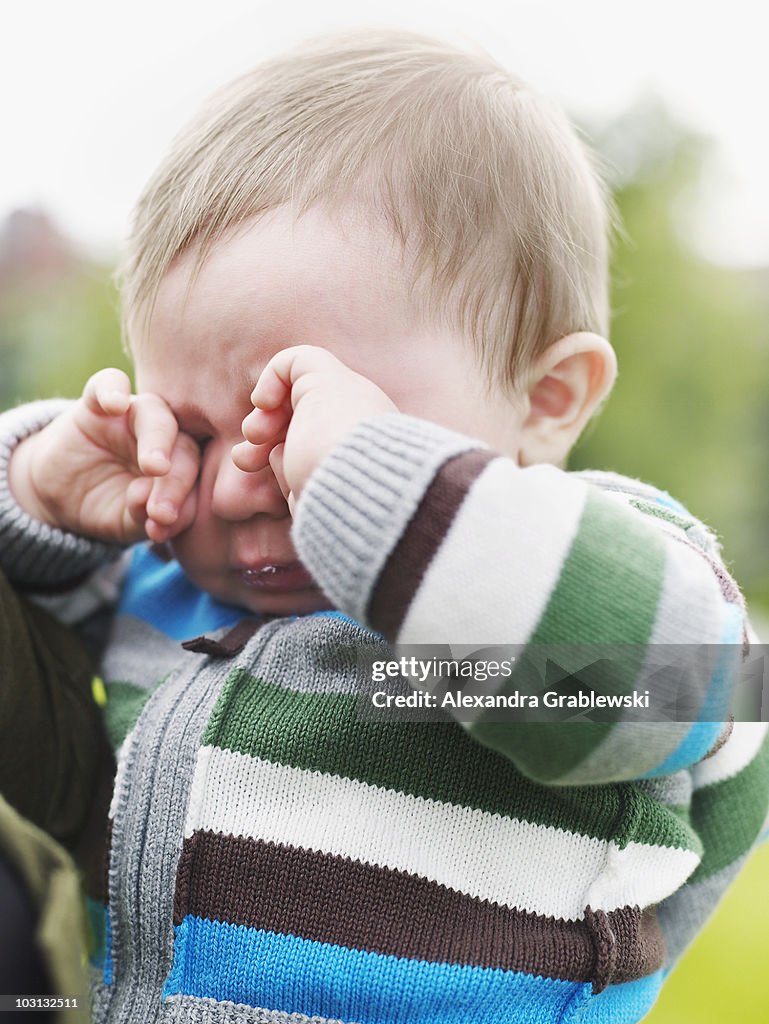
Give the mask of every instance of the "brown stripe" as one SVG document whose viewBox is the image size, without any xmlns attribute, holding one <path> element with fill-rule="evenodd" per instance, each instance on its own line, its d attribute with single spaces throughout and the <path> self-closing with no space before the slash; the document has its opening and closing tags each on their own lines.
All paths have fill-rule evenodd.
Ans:
<svg viewBox="0 0 769 1024">
<path fill-rule="evenodd" d="M 390 556 L 377 582 L 369 606 L 367 618 L 371 625 L 392 640 L 397 634 L 410 604 L 429 566 L 448 531 L 472 483 L 498 455 L 487 450 L 473 450 L 451 458 L 440 469 L 425 493 L 414 515 Z"/>
<path fill-rule="evenodd" d="M 737 605 L 742 614 L 743 627 L 742 632 L 742 655 L 743 659 L 748 657 L 750 650 L 750 642 L 747 631 L 747 615 L 745 603 L 742 593 L 734 580 L 727 571 L 723 564 L 709 555 L 706 556 L 717 578 L 723 596 L 727 602 Z"/>
<path fill-rule="evenodd" d="M 731 736 L 734 728 L 734 716 L 732 715 L 726 723 L 718 738 L 714 744 L 702 759 L 703 761 L 712 757 L 724 746 Z"/>
<path fill-rule="evenodd" d="M 234 627 L 218 640 L 203 635 L 184 642 L 180 645 L 187 651 L 206 654 L 214 657 L 229 658 L 239 653 L 264 622 L 261 618 L 246 618 L 237 623 Z"/>
<path fill-rule="evenodd" d="M 664 942 L 653 908 L 626 907 L 608 914 L 587 911 L 585 921 L 568 921 L 537 915 L 475 898 L 416 875 L 304 849 L 209 832 L 197 832 L 184 842 L 178 870 L 173 922 L 178 925 L 189 915 L 395 956 L 525 972 L 565 980 L 593 983 L 597 988 L 646 976 L 659 968 L 664 960 Z"/>
</svg>

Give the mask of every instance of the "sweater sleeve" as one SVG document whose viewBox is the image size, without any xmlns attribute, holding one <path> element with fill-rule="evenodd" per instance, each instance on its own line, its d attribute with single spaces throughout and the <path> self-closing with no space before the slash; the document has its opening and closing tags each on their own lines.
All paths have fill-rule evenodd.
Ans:
<svg viewBox="0 0 769 1024">
<path fill-rule="evenodd" d="M 745 618 L 741 595 L 721 563 L 715 541 L 705 528 L 660 492 L 612 474 L 570 474 L 547 464 L 521 468 L 477 442 L 436 425 L 400 414 L 387 414 L 360 423 L 317 468 L 299 501 L 293 534 L 297 552 L 336 607 L 381 632 L 396 649 L 416 645 L 440 645 L 443 649 L 510 647 L 525 651 L 508 677 L 500 679 L 496 694 L 516 691 L 526 684 L 522 671 L 552 650 L 582 666 L 588 656 L 591 688 L 607 696 L 649 692 L 651 704 L 662 702 L 670 681 L 660 669 L 660 652 L 689 651 L 676 670 L 679 693 L 684 691 L 690 709 L 640 721 L 619 710 L 604 720 L 516 720 L 485 712 L 455 713 L 476 740 L 507 756 L 530 778 L 555 785 L 595 784 L 668 774 L 701 761 L 719 740 L 742 659 Z"/>
</svg>

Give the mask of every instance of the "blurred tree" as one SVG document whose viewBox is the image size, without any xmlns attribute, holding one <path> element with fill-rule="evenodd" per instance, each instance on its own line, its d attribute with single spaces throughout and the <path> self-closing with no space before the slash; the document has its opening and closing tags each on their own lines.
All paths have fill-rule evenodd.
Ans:
<svg viewBox="0 0 769 1024">
<path fill-rule="evenodd" d="M 621 370 L 616 387 L 601 416 L 586 433 L 574 452 L 570 468 L 601 467 L 638 477 L 670 491 L 723 537 L 725 556 L 752 599 L 769 604 L 769 504 L 767 439 L 769 360 L 769 335 L 763 302 L 745 274 L 712 264 L 696 253 L 686 234 L 699 199 L 700 186 L 714 153 L 710 141 L 679 126 L 661 104 L 646 99 L 600 132 L 590 132 L 593 142 L 613 170 L 613 190 L 622 225 L 613 256 L 612 337 Z"/>
<path fill-rule="evenodd" d="M 0 227 L 0 354 L 3 371 L 0 377 L 0 408 L 30 398 L 56 395 L 73 396 L 79 393 L 86 378 L 97 368 L 109 363 L 125 366 L 126 360 L 120 349 L 116 297 L 108 269 L 85 259 L 60 231 L 43 210 L 15 210 Z"/>
<path fill-rule="evenodd" d="M 128 360 L 121 348 L 116 297 L 109 269 L 83 262 L 65 281 L 34 283 L 15 290 L 13 295 L 0 301 L 0 356 L 4 370 L 0 382 L 0 406 L 5 407 L 23 400 L 55 396 L 74 397 L 79 394 L 87 377 L 101 366 L 114 365 L 129 369 Z"/>
</svg>

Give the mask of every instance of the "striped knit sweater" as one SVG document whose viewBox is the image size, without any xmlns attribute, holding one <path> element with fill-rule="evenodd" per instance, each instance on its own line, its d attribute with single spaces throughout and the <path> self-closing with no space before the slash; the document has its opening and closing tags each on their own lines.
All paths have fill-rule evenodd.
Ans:
<svg viewBox="0 0 769 1024">
<path fill-rule="evenodd" d="M 666 973 L 707 917 L 766 826 L 769 797 L 769 745 L 764 724 L 738 724 L 729 735 L 707 716 L 736 680 L 746 621 L 738 590 L 725 572 L 712 536 L 664 493 L 611 474 L 568 474 L 547 465 L 521 469 L 463 436 L 403 415 L 381 417 L 359 424 L 316 471 L 302 497 L 292 532 L 297 551 L 338 610 L 297 617 L 256 619 L 197 590 L 173 562 L 140 545 L 112 564 L 115 551 L 34 523 L 15 505 L 5 482 L 5 464 L 14 443 L 52 415 L 42 404 L 0 419 L 0 533 L 3 570 L 21 585 L 40 588 L 96 571 L 57 605 L 70 622 L 115 599 L 101 670 L 107 685 L 106 721 L 119 756 L 109 821 L 110 865 L 103 890 L 92 879 L 89 894 L 96 939 L 92 952 L 94 1021 L 225 1024 L 525 1024 L 638 1021 L 653 1003 Z M 722 652 L 708 677 L 696 681 L 701 700 L 695 723 L 572 723 L 513 726 L 486 720 L 419 722 L 361 716 L 358 698 L 372 683 L 356 651 L 373 647 L 386 659 L 401 644 L 627 644 L 636 654 L 616 689 L 653 686 L 650 654 L 656 644 L 719 644 Z"/>
</svg>

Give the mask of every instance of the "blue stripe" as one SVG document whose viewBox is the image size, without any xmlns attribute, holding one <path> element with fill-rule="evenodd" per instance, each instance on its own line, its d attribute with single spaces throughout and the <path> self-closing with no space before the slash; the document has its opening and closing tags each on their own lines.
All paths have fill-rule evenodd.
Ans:
<svg viewBox="0 0 769 1024">
<path fill-rule="evenodd" d="M 659 765 L 644 774 L 646 778 L 668 775 L 699 762 L 716 743 L 728 718 L 733 695 L 734 683 L 739 670 L 743 620 L 742 611 L 737 605 L 725 603 L 725 620 L 717 663 L 708 685 L 705 698 L 698 714 L 698 722 L 694 723 L 677 748 Z"/>
<path fill-rule="evenodd" d="M 642 980 L 609 987 L 596 997 L 588 984 L 545 978 L 519 972 L 410 959 L 353 949 L 188 915 L 175 929 L 174 963 L 163 991 L 163 998 L 180 995 L 227 1001 L 289 1013 L 354 1021 L 364 1024 L 468 1024 L 552 1024 L 579 1010 L 579 1020 L 595 1024 L 630 1024 L 643 1016 L 655 1000 L 661 981 L 661 972 Z"/>
<path fill-rule="evenodd" d="M 677 500 L 672 497 L 668 492 L 660 490 L 656 490 L 655 503 L 660 505 L 685 516 L 692 519 L 691 513 Z"/>
<path fill-rule="evenodd" d="M 105 910 L 105 925 L 106 945 L 104 961 L 104 969 L 103 980 L 105 985 L 112 985 L 113 981 L 112 937 L 111 913 L 108 907 Z"/>
<path fill-rule="evenodd" d="M 184 574 L 178 562 L 164 562 L 146 545 L 139 545 L 134 548 L 118 606 L 118 614 L 134 615 L 173 639 L 184 640 L 221 628 L 235 625 L 249 613 L 244 609 L 222 603 L 198 588 Z"/>
<path fill-rule="evenodd" d="M 354 1021 L 364 1024 L 392 1024 L 396 1021 L 407 1021 L 411 1024 L 465 1024 L 470 1021 L 488 1024 L 528 1024 L 556 1020 L 575 996 L 589 993 L 590 985 L 537 977 L 517 972 L 455 964 L 433 963 L 370 952 L 189 916 L 175 928 L 174 963 L 163 991 L 163 998 L 177 994 L 222 1000 L 291 1013 Z"/>
<path fill-rule="evenodd" d="M 575 1018 L 581 1024 L 633 1024 L 645 1017 L 655 1002 L 665 977 L 665 970 L 660 970 L 654 974 L 635 981 L 609 986 L 601 993 L 589 1000 L 581 1015 Z"/>
</svg>

